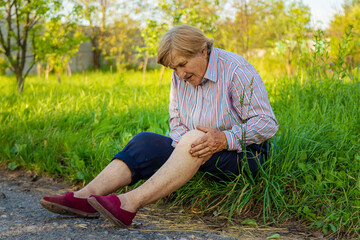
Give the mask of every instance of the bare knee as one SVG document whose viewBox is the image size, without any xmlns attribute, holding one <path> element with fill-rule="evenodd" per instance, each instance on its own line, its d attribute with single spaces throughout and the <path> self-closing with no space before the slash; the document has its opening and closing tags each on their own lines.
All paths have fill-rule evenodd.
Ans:
<svg viewBox="0 0 360 240">
<path fill-rule="evenodd" d="M 190 151 L 191 145 L 196 139 L 197 139 L 205 135 L 205 133 L 201 131 L 197 130 L 191 130 L 183 135 L 180 140 L 178 144 L 179 146 L 183 146 L 188 148 Z"/>
<path fill-rule="evenodd" d="M 173 153 L 174 154 L 178 154 L 183 157 L 182 158 L 184 162 L 186 160 L 184 159 L 192 160 L 187 162 L 189 162 L 193 163 L 195 168 L 197 169 L 203 164 L 204 160 L 204 158 L 194 157 L 190 154 L 191 144 L 197 139 L 205 135 L 205 133 L 201 131 L 197 130 L 191 130 L 182 136 Z"/>
</svg>

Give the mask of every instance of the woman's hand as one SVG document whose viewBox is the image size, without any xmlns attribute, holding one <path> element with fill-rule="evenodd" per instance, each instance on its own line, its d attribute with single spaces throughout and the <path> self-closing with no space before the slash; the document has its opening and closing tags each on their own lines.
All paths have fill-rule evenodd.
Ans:
<svg viewBox="0 0 360 240">
<path fill-rule="evenodd" d="M 191 146 L 190 153 L 193 157 L 207 157 L 207 160 L 215 153 L 228 148 L 228 145 L 225 133 L 222 132 L 211 128 L 203 127 L 197 127 L 197 129 L 206 133 L 204 136 L 194 141 Z"/>
</svg>

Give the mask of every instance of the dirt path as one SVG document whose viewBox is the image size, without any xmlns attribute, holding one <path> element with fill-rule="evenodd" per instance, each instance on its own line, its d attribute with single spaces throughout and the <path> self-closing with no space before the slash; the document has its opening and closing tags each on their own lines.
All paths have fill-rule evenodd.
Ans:
<svg viewBox="0 0 360 240">
<path fill-rule="evenodd" d="M 264 239 L 275 234 L 280 234 L 281 239 L 320 239 L 322 235 L 318 235 L 294 228 L 294 225 L 281 228 L 247 227 L 236 225 L 230 226 L 215 219 L 206 220 L 194 214 L 187 214 L 177 209 L 169 209 L 159 206 L 155 208 L 147 207 L 139 212 L 132 225 L 128 228 L 117 228 L 102 217 L 95 219 L 83 219 L 58 215 L 47 211 L 40 206 L 39 201 L 43 195 L 59 195 L 73 190 L 70 184 L 62 182 L 57 182 L 48 177 L 35 177 L 24 171 L 10 171 L 0 167 L 0 239 L 106 239 L 178 239 L 183 240 L 190 239 L 211 239 L 215 240 L 232 239 Z"/>
</svg>

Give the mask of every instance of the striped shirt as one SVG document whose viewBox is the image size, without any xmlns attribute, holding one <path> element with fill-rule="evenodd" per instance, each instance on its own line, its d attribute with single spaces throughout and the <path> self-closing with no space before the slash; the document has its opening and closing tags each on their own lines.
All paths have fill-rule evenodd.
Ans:
<svg viewBox="0 0 360 240">
<path fill-rule="evenodd" d="M 170 118 L 170 137 L 173 141 L 171 146 L 175 147 L 183 135 L 188 131 L 194 129 L 199 126 L 212 128 L 224 132 L 226 136 L 228 144 L 228 150 L 242 151 L 242 144 L 248 145 L 254 143 L 259 144 L 272 137 L 278 131 L 278 124 L 270 104 L 264 84 L 260 76 L 253 66 L 242 57 L 236 54 L 217 48 L 213 48 L 211 52 L 207 69 L 200 85 L 194 86 L 180 78 L 173 71 L 171 85 L 169 110 Z"/>
</svg>

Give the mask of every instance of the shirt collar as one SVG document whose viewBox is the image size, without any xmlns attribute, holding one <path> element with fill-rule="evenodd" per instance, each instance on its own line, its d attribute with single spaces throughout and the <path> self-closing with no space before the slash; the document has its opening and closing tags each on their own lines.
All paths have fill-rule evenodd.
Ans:
<svg viewBox="0 0 360 240">
<path fill-rule="evenodd" d="M 218 57 L 218 53 L 217 48 L 213 47 L 211 51 L 208 64 L 207 69 L 203 78 L 215 82 L 217 81 L 217 73 Z"/>
</svg>

